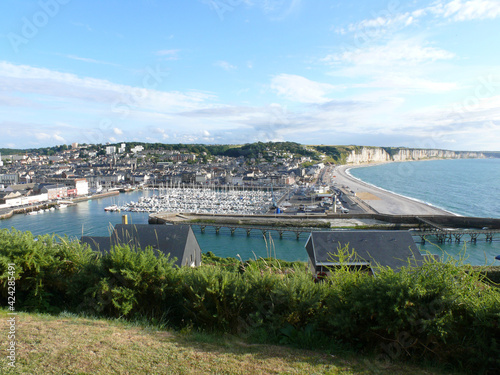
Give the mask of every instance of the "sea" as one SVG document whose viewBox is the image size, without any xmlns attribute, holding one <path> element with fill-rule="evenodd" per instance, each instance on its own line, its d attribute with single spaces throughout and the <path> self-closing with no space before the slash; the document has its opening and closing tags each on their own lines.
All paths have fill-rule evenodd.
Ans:
<svg viewBox="0 0 500 375">
<path fill-rule="evenodd" d="M 477 217 L 500 218 L 500 157 L 489 159 L 456 159 L 397 162 L 352 168 L 348 171 L 352 176 L 365 182 L 392 192 L 410 198 L 444 209 L 452 214 Z M 494 261 L 495 256 L 500 255 L 500 235 L 496 235 L 491 243 L 478 239 L 476 243 L 468 242 L 437 244 L 428 243 L 424 245 L 417 243 L 421 250 L 456 259 L 460 259 L 466 263 L 477 265 L 493 264 L 500 265 L 500 261 Z"/>
<path fill-rule="evenodd" d="M 390 191 L 440 207 L 460 215 L 500 218 L 500 159 L 462 159 L 460 160 L 437 160 L 417 162 L 391 163 L 367 167 L 350 169 L 350 173 L 357 178 Z M 122 205 L 131 201 L 137 202 L 140 197 L 159 193 L 156 189 L 123 193 L 115 196 L 81 202 L 73 206 L 36 215 L 15 215 L 8 219 L 0 220 L 0 228 L 30 231 L 35 235 L 52 234 L 78 240 L 82 235 L 107 236 L 115 224 L 121 223 L 123 212 L 105 212 L 104 208 L 113 204 Z M 286 233 L 281 240 L 277 233 L 271 231 L 264 237 L 260 231 L 252 231 L 248 237 L 246 231 L 237 229 L 232 236 L 229 229 L 221 229 L 218 235 L 213 228 L 207 227 L 204 234 L 196 225 L 193 230 L 203 252 L 210 251 L 219 256 L 241 258 L 242 260 L 271 257 L 291 261 L 307 261 L 307 255 L 304 247 L 309 235 L 303 233 L 298 240 L 295 233 Z M 438 245 L 416 243 L 422 252 L 427 252 L 477 265 L 494 264 L 494 257 L 500 254 L 500 235 L 491 243 L 480 239 L 475 243 L 450 243 Z M 148 224 L 148 213 L 127 212 L 129 224 Z"/>
</svg>

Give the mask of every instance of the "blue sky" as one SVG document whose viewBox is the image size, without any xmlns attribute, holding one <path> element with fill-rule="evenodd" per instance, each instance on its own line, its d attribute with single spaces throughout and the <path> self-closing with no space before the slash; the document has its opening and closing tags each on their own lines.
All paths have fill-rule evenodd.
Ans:
<svg viewBox="0 0 500 375">
<path fill-rule="evenodd" d="M 462 150 L 500 150 L 500 51 L 497 44 L 500 31 L 500 0 L 373 1 L 295 0 L 52 0 L 27 1 L 4 0 L 0 4 L 0 147 L 22 148 L 41 147 L 73 143 L 100 143 L 126 141 L 237 144 L 259 141 L 293 141 L 306 144 L 397 146 Z"/>
</svg>

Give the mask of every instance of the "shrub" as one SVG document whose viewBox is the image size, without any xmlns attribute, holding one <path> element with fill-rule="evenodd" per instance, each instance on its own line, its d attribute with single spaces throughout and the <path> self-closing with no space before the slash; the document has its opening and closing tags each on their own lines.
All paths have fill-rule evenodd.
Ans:
<svg viewBox="0 0 500 375">
<path fill-rule="evenodd" d="M 179 286 L 175 281 L 176 272 L 172 261 L 162 253 L 151 249 L 141 250 L 122 245 L 114 247 L 109 253 L 97 258 L 96 262 L 88 265 L 85 271 L 81 273 L 80 277 L 72 291 L 75 296 L 80 294 L 84 296 L 82 307 L 95 313 L 118 317 L 126 317 L 134 315 L 144 315 L 159 318 L 163 316 L 168 309 L 166 305 L 175 303 L 175 288 Z"/>
<path fill-rule="evenodd" d="M 331 270 L 331 276 L 316 284 L 302 263 L 288 263 L 273 259 L 239 262 L 234 259 L 224 260 L 209 254 L 212 264 L 195 268 L 176 268 L 168 257 L 151 249 L 143 251 L 119 245 L 106 254 L 95 253 L 78 242 L 54 236 L 33 237 L 29 232 L 0 230 L 0 290 L 5 304 L 7 293 L 8 263 L 16 264 L 16 309 L 52 312 L 63 310 L 74 312 L 86 311 L 99 316 L 147 319 L 180 328 L 191 327 L 204 330 L 226 332 L 245 332 L 264 341 L 313 348 L 329 342 L 346 344 L 355 349 L 379 352 L 385 359 L 438 360 L 474 372 L 494 372 L 500 370 L 500 290 L 485 277 L 484 270 L 449 261 L 444 263 L 426 263 L 420 267 L 404 267 L 398 272 L 380 267 L 375 277 L 363 271 L 341 266 Z M 351 257 L 349 250 L 345 247 L 340 253 L 341 257 Z"/>
<path fill-rule="evenodd" d="M 69 241 L 67 237 L 58 237 L 51 235 L 47 235 L 35 237 L 29 232 L 1 229 L 0 234 L 0 282 L 2 286 L 2 294 L 5 298 L 7 287 L 7 263 L 14 263 L 16 268 L 16 307 L 25 309 L 29 311 L 54 312 L 70 308 L 66 295 L 68 288 L 76 274 L 89 262 L 92 256 L 92 252 L 75 241 Z"/>
<path fill-rule="evenodd" d="M 201 267 L 197 269 L 186 269 L 183 273 L 183 305 L 187 314 L 186 317 L 192 324 L 203 329 L 224 331 L 225 332 L 238 332 L 241 328 L 241 314 L 244 300 L 247 296 L 247 285 L 244 281 L 239 273 L 231 272 L 218 267 Z"/>
</svg>

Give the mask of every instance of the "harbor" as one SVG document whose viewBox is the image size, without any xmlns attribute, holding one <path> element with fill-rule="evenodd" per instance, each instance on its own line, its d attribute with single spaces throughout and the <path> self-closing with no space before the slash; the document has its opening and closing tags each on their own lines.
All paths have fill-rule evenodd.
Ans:
<svg viewBox="0 0 500 375">
<path fill-rule="evenodd" d="M 159 223 L 192 224 L 195 235 L 204 253 L 210 251 L 218 256 L 227 257 L 241 256 L 244 260 L 269 256 L 270 251 L 280 259 L 292 261 L 297 260 L 306 261 L 305 243 L 311 230 L 354 229 L 381 228 L 403 229 L 418 228 L 418 222 L 413 215 L 396 216 L 377 214 L 350 214 L 313 215 L 306 213 L 298 215 L 212 215 L 169 213 L 126 212 L 130 224 L 144 224 L 155 220 Z M 41 215 L 14 215 L 9 219 L 0 221 L 0 228 L 14 228 L 24 231 L 31 231 L 34 235 L 49 234 L 79 238 L 84 235 L 109 235 L 109 228 L 121 222 L 123 213 L 104 211 L 104 208 L 113 205 L 122 206 L 131 201 L 137 201 L 142 197 L 147 198 L 158 194 L 158 190 L 142 190 L 85 201 L 64 209 L 51 211 Z M 435 238 L 429 233 L 425 244 L 419 243 L 418 233 L 413 233 L 421 251 L 439 255 L 448 254 L 454 257 L 460 257 L 466 247 L 467 263 L 481 265 L 490 262 L 499 252 L 500 235 L 495 235 L 492 242 L 483 241 L 481 236 L 476 243 L 469 242 L 465 236 L 461 243 L 445 242 L 441 244 L 433 244 Z M 455 226 L 469 227 L 492 226 L 498 219 L 487 221 L 483 218 L 473 219 L 456 216 L 437 216 L 427 218 L 447 228 L 452 219 Z M 298 241 L 294 230 L 301 231 Z M 250 234 L 244 226 L 251 226 Z M 279 230 L 283 230 L 283 237 L 280 238 Z M 215 226 L 220 227 L 217 235 Z M 206 226 L 203 234 L 202 225 Z M 302 225 L 303 228 L 293 229 Z"/>
<path fill-rule="evenodd" d="M 105 207 L 105 211 L 132 212 L 142 212 L 153 213 L 165 211 L 168 212 L 175 212 L 209 214 L 217 215 L 220 214 L 236 214 L 249 215 L 264 214 L 276 207 L 277 204 L 288 191 L 283 189 L 252 190 L 234 189 L 232 187 L 214 188 L 209 187 L 203 188 L 168 188 L 153 189 L 156 194 L 145 197 L 140 197 L 137 202 L 131 201 L 121 206 L 115 205 Z"/>
</svg>

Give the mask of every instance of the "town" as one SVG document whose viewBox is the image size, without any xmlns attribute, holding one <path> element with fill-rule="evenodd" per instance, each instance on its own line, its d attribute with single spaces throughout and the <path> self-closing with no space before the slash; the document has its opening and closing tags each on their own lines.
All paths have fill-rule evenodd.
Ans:
<svg viewBox="0 0 500 375">
<path fill-rule="evenodd" d="M 265 144 L 261 142 L 237 148 L 226 146 L 145 144 L 126 143 L 98 145 L 74 144 L 8 154 L 2 154 L 0 164 L 0 209 L 36 207 L 51 202 L 71 202 L 82 198 L 141 188 L 173 188 L 228 187 L 253 190 L 264 189 L 277 191 L 292 187 L 311 187 L 325 171 L 325 166 L 333 165 L 333 159 L 311 148 L 289 142 Z M 316 193 L 322 193 L 329 187 L 324 180 L 316 189 Z"/>
</svg>

